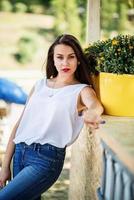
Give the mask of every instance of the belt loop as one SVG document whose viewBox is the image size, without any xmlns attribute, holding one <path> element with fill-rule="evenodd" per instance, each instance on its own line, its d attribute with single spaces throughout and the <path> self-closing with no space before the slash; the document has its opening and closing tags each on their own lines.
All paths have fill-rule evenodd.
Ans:
<svg viewBox="0 0 134 200">
<path fill-rule="evenodd" d="M 37 152 L 41 151 L 40 150 L 40 144 L 38 142 L 37 147 Z"/>
<path fill-rule="evenodd" d="M 36 148 L 36 143 L 34 143 L 33 145 L 33 149 L 35 152 Z"/>
<path fill-rule="evenodd" d="M 25 150 L 26 148 L 26 143 L 22 143 L 24 148 Z"/>
<path fill-rule="evenodd" d="M 48 150 L 51 150 L 50 146 L 47 142 L 46 146 Z"/>
</svg>

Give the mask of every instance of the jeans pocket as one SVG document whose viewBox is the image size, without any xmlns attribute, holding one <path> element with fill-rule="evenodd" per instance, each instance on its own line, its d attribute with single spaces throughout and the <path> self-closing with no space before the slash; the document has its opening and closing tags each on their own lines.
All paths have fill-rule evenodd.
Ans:
<svg viewBox="0 0 134 200">
<path fill-rule="evenodd" d="M 37 153 L 39 157 L 40 158 L 45 159 L 47 161 L 52 162 L 56 162 L 56 159 L 54 153 L 49 150 L 43 149 L 39 148 L 41 149 L 38 149 Z"/>
<path fill-rule="evenodd" d="M 57 151 L 57 159 L 60 160 L 64 161 L 66 152 L 62 151 Z"/>
</svg>

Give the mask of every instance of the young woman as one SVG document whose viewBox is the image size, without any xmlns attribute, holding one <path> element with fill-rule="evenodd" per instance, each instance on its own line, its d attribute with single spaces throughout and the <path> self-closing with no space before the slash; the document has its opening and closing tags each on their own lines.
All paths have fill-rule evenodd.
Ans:
<svg viewBox="0 0 134 200">
<path fill-rule="evenodd" d="M 37 81 L 30 94 L 22 115 L 16 124 L 10 136 L 4 160 L 0 174 L 0 185 L 2 188 L 0 192 L 0 200 L 40 200 L 42 193 L 52 186 L 59 176 L 63 167 L 66 149 L 66 147 L 72 144 L 77 138 L 84 123 L 84 122 L 93 129 L 98 129 L 101 122 L 101 115 L 103 111 L 103 108 L 97 98 L 94 91 L 90 86 L 89 77 L 89 73 L 87 70 L 87 63 L 81 47 L 78 41 L 74 36 L 65 34 L 58 37 L 50 47 L 48 53 L 46 68 L 46 76 L 44 79 Z M 6 186 L 6 181 L 10 179 L 11 174 L 10 169 L 10 164 L 13 156 L 13 178 Z"/>
</svg>

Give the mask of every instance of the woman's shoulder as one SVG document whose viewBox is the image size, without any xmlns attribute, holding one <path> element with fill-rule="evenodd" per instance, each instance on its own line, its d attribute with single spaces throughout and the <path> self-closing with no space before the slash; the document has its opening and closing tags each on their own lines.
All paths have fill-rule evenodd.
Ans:
<svg viewBox="0 0 134 200">
<path fill-rule="evenodd" d="M 84 87 L 83 88 L 81 92 L 81 94 L 84 94 L 82 95 L 87 94 L 95 94 L 95 92 L 91 85 L 83 84 L 86 86 Z"/>
<path fill-rule="evenodd" d="M 46 78 L 41 78 L 37 80 L 36 79 L 35 86 L 34 84 L 35 89 L 40 87 L 44 85 L 45 79 Z"/>
<path fill-rule="evenodd" d="M 95 100 L 97 98 L 96 95 L 96 94 L 93 88 L 89 85 L 88 85 L 82 89 L 80 93 L 80 97 L 82 101 L 83 102 L 88 101 L 88 102 L 92 100 Z"/>
</svg>

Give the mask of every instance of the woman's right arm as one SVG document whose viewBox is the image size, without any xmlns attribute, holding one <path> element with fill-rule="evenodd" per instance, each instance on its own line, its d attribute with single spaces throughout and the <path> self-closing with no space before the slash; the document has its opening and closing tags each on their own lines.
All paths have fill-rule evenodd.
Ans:
<svg viewBox="0 0 134 200">
<path fill-rule="evenodd" d="M 15 136 L 16 131 L 19 124 L 19 119 L 18 121 L 15 125 L 10 136 L 7 146 L 6 151 L 4 157 L 4 159 L 2 163 L 2 167 L 0 173 L 0 187 L 4 187 L 6 183 L 6 181 L 11 179 L 11 175 L 10 166 L 11 161 L 14 151 L 15 145 L 13 141 L 13 140 Z"/>
<path fill-rule="evenodd" d="M 10 136 L 7 146 L 3 162 L 2 163 L 2 167 L 0 173 L 0 187 L 4 187 L 6 183 L 7 180 L 10 180 L 11 176 L 10 168 L 10 164 L 12 159 L 12 157 L 14 153 L 15 145 L 13 141 L 13 140 L 15 137 L 16 132 L 22 117 L 26 106 L 34 90 L 34 87 L 33 87 L 29 95 L 28 99 L 21 115 L 19 119 L 15 125 Z"/>
</svg>

